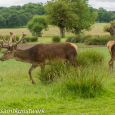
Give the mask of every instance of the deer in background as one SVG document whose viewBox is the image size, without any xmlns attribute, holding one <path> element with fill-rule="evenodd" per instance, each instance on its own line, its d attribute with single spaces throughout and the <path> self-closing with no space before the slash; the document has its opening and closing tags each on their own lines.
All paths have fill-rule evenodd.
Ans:
<svg viewBox="0 0 115 115">
<path fill-rule="evenodd" d="M 111 73 L 111 66 L 113 71 L 113 63 L 115 59 L 115 40 L 112 40 L 108 42 L 107 45 L 108 48 L 111 56 L 111 58 L 109 62 L 109 70 Z"/>
<path fill-rule="evenodd" d="M 5 53 L 0 59 L 2 61 L 4 61 L 10 59 L 14 59 L 18 61 L 26 62 L 27 63 L 31 63 L 32 65 L 30 69 L 29 68 L 29 73 L 30 79 L 33 84 L 35 84 L 35 83 L 32 78 L 31 72 L 37 67 L 40 66 L 41 68 L 41 73 L 43 69 L 47 63 L 46 64 L 46 60 L 49 60 L 50 61 L 54 59 L 67 60 L 69 60 L 72 64 L 76 66 L 80 66 L 76 59 L 77 53 L 78 48 L 77 47 L 75 44 L 66 42 L 64 43 L 47 44 L 38 44 L 28 49 L 24 50 L 17 49 L 17 45 L 22 41 L 25 35 L 23 32 L 21 39 L 18 41 L 17 42 L 14 34 L 14 40 L 16 43 L 17 44 L 12 44 L 12 34 L 14 33 L 10 32 L 10 41 L 6 41 L 2 35 L 2 37 L 3 41 L 9 44 L 7 46 L 3 45 L 3 42 L 0 42 L 2 48 L 6 48 L 8 49 Z"/>
</svg>

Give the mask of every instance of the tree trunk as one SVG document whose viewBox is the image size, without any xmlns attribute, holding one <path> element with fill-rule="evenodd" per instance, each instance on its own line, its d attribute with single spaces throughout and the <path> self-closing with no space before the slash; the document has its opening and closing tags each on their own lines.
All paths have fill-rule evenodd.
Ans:
<svg viewBox="0 0 115 115">
<path fill-rule="evenodd" d="M 74 34 L 76 35 L 80 34 L 80 30 L 79 32 L 77 27 L 74 27 Z"/>
<path fill-rule="evenodd" d="M 60 28 L 60 36 L 61 38 L 65 38 L 65 29 L 64 28 Z"/>
</svg>

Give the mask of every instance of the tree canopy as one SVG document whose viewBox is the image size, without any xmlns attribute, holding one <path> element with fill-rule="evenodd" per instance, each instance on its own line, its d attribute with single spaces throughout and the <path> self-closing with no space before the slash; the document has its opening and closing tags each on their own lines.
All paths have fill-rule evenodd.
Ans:
<svg viewBox="0 0 115 115">
<path fill-rule="evenodd" d="M 68 3 L 65 1 L 59 1 L 61 0 L 57 1 L 53 2 L 54 1 L 48 2 L 48 3 L 45 8 L 46 8 L 46 11 L 48 15 L 48 21 L 49 23 L 58 27 L 59 27 L 60 31 L 61 38 L 62 37 L 64 37 L 64 34 L 65 28 L 70 26 L 70 21 L 72 25 L 73 24 L 76 23 L 76 22 L 78 18 L 76 14 L 71 10 L 70 4 L 66 4 Z"/>
<path fill-rule="evenodd" d="M 26 4 L 22 6 L 17 5 L 19 6 L 4 7 L 0 7 L 0 15 L 2 18 L 0 20 L 0 24 L 0 28 L 8 28 L 8 27 L 10 28 L 15 27 L 22 26 L 22 27 L 26 25 L 29 20 L 31 20 L 34 15 L 44 15 L 45 13 L 44 9 L 44 5 L 41 3 L 33 4 L 35 3 L 28 3 L 30 4 Z M 14 17 L 10 17 L 13 16 L 14 16 L 15 13 L 15 19 L 14 21 Z M 3 22 L 3 18 L 4 19 L 4 23 Z M 3 23 L 2 25 L 1 23 Z"/>
<path fill-rule="evenodd" d="M 0 28 L 4 28 L 19 27 L 19 25 L 23 27 L 24 26 L 26 25 L 28 21 L 30 21 L 33 17 L 35 15 L 47 15 L 47 12 L 43 9 L 45 9 L 45 4 L 41 3 L 30 3 L 26 4 L 22 5 L 24 6 L 17 5 L 19 6 L 4 7 L 0 7 Z M 87 17 L 85 12 L 88 12 L 89 9 L 89 17 L 91 14 L 91 18 L 93 16 L 94 12 L 97 12 L 97 17 L 95 21 L 101 23 L 106 22 L 108 23 L 115 20 L 115 11 L 108 11 L 102 8 L 96 9 L 90 6 L 89 6 L 87 2 L 88 0 L 52 0 L 51 2 L 60 1 L 63 3 L 64 3 L 64 1 L 67 3 L 67 1 L 69 6 L 68 7 L 65 3 L 63 8 L 60 6 L 58 6 L 59 8 L 57 12 L 62 9 L 64 11 L 64 8 L 68 10 L 69 7 L 71 9 L 67 12 L 65 12 L 66 14 L 71 15 L 74 19 L 74 15 L 76 18 L 76 13 L 78 13 L 77 16 L 77 17 L 81 17 L 82 19 L 82 16 L 86 18 L 87 21 L 88 19 L 88 17 Z M 9 25 L 8 24 L 9 20 L 8 19 L 11 14 L 15 14 L 19 17 L 20 23 L 21 24 L 14 22 L 16 23 L 13 23 Z M 79 20 L 79 18 L 77 19 L 78 21 L 76 22 L 79 22 L 83 24 L 83 22 L 86 22 L 82 20 Z M 71 28 L 70 26 L 65 29 L 67 29 Z M 84 6 L 86 6 L 88 5 L 88 9 Z M 75 30 L 73 27 L 73 32 L 75 32 Z M 54 6 L 54 12 L 56 11 Z M 74 11 L 74 13 L 69 13 L 73 11 Z M 88 27 L 89 23 L 88 23 L 84 23 L 87 24 Z M 83 12 L 81 14 L 78 12 Z M 85 14 L 86 15 L 81 15 L 83 14 Z M 60 5 L 62 5 L 61 2 Z M 86 11 L 84 10 L 85 8 L 86 10 Z M 52 7 L 51 5 L 50 7 Z M 83 7 L 83 11 L 82 9 Z M 16 19 L 18 19 L 17 17 Z M 14 21 L 16 21 L 15 19 Z M 47 4 L 46 5 L 47 7 Z M 80 9 L 82 10 L 79 10 Z M 12 25 L 13 24 L 15 25 Z M 82 28 L 82 25 L 81 26 Z M 79 34 L 79 31 L 78 32 Z"/>
<path fill-rule="evenodd" d="M 38 36 L 38 37 L 42 36 L 42 31 L 43 29 L 47 29 L 48 27 L 48 23 L 46 21 L 46 17 L 44 16 L 39 16 L 38 15 L 34 16 L 28 23 L 27 26 L 30 31 L 31 31 L 32 35 Z"/>
<path fill-rule="evenodd" d="M 60 0 L 56 1 L 58 0 L 51 0 L 53 1 L 49 2 L 48 3 L 46 6 L 46 11 L 48 15 L 48 19 L 49 23 L 59 27 L 60 29 L 60 33 L 63 33 L 63 30 L 66 29 L 67 31 L 71 31 L 76 34 L 82 33 L 80 32 L 83 30 L 90 30 L 91 26 L 91 25 L 95 23 L 96 15 L 96 13 L 92 12 L 94 13 L 89 12 L 90 10 L 87 2 L 88 0 Z M 62 35 L 61 37 L 63 37 Z"/>
</svg>

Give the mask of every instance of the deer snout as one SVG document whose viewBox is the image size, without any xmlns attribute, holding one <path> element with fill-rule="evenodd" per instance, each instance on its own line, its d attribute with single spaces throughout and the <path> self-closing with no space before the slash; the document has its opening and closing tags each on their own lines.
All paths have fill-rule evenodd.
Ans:
<svg viewBox="0 0 115 115">
<path fill-rule="evenodd" d="M 1 61 L 5 61 L 1 58 L 0 59 Z"/>
</svg>

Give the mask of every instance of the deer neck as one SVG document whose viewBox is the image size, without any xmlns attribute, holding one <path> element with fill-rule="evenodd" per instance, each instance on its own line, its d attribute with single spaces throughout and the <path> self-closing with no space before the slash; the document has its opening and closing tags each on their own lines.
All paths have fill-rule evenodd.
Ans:
<svg viewBox="0 0 115 115">
<path fill-rule="evenodd" d="M 21 50 L 17 49 L 14 53 L 14 59 L 18 60 L 16 61 L 28 62 L 29 60 L 29 54 L 27 50 Z"/>
</svg>

